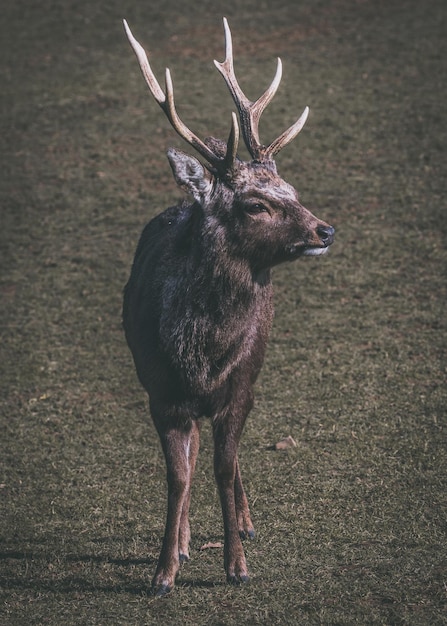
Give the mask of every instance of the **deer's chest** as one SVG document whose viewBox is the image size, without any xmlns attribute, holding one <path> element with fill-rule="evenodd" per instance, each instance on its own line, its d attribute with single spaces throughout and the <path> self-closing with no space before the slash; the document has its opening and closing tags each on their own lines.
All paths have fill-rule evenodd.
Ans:
<svg viewBox="0 0 447 626">
<path fill-rule="evenodd" d="M 177 371 L 182 381 L 190 391 L 200 394 L 208 394 L 221 386 L 236 367 L 246 362 L 249 367 L 255 351 L 261 349 L 262 353 L 270 330 L 273 314 L 272 296 L 270 285 L 254 292 L 251 297 L 238 299 L 228 294 L 226 300 L 212 294 L 192 297 L 175 295 L 175 289 L 166 299 L 160 326 L 160 337 L 162 346 L 172 365 Z"/>
</svg>

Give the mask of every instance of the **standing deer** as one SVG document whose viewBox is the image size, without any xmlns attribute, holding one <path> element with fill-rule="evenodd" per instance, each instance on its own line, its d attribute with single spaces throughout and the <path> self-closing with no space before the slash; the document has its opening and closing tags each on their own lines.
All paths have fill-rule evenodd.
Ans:
<svg viewBox="0 0 447 626">
<path fill-rule="evenodd" d="M 162 597 L 172 589 L 181 563 L 189 559 L 190 528 L 188 518 L 192 482 L 199 446 L 199 417 L 211 417 L 214 441 L 214 470 L 220 498 L 224 525 L 224 564 L 227 580 L 236 585 L 249 579 L 241 538 L 255 535 L 240 474 L 237 449 L 246 418 L 253 405 L 253 387 L 261 368 L 273 315 L 272 289 L 270 271 L 273 266 L 306 255 L 325 254 L 334 239 L 334 228 L 316 217 L 300 204 L 296 190 L 278 175 L 273 157 L 299 133 L 309 115 L 307 106 L 299 119 L 268 146 L 261 145 L 258 126 L 262 112 L 275 95 L 281 79 L 281 60 L 272 84 L 258 100 L 251 102 L 242 92 L 234 73 L 231 32 L 224 18 L 226 57 L 224 63 L 214 63 L 225 80 L 237 108 L 239 120 L 234 113 L 228 143 L 210 137 L 203 141 L 182 122 L 176 111 L 170 71 L 166 69 L 166 94 L 161 88 L 151 68 L 144 50 L 134 38 L 125 20 L 125 29 L 150 91 L 179 135 L 204 158 L 205 166 L 194 157 L 172 148 L 167 154 L 176 183 L 194 199 L 169 208 L 148 223 L 141 236 L 124 296 L 123 316 L 126 338 L 133 356 L 139 379 L 149 395 L 151 415 L 160 438 L 167 466 L 168 501 L 165 534 L 152 586 L 153 593 Z M 251 161 L 240 160 L 238 156 L 239 124 Z"/>
</svg>

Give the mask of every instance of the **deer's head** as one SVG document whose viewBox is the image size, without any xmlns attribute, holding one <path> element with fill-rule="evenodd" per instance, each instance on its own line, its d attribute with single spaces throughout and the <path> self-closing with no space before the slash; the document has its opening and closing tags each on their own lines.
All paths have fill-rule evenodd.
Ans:
<svg viewBox="0 0 447 626">
<path fill-rule="evenodd" d="M 226 56 L 224 63 L 215 62 L 216 67 L 223 76 L 236 105 L 238 117 L 233 112 L 231 129 L 227 143 L 210 137 L 203 141 L 184 124 L 177 114 L 170 71 L 166 69 L 165 92 L 160 86 L 151 68 L 145 51 L 133 36 L 125 20 L 124 24 L 127 36 L 139 62 L 143 75 L 152 94 L 179 135 L 206 160 L 205 166 L 194 157 L 176 149 L 168 150 L 168 158 L 177 183 L 195 198 L 208 218 L 225 226 L 227 236 L 224 244 L 233 248 L 234 252 L 255 260 L 259 270 L 304 255 L 317 255 L 326 253 L 334 238 L 334 228 L 316 217 L 300 204 L 297 191 L 277 174 L 274 156 L 300 132 L 310 111 L 307 106 L 299 119 L 268 146 L 261 144 L 258 129 L 261 114 L 274 96 L 281 81 L 282 65 L 279 58 L 276 74 L 270 86 L 256 102 L 250 101 L 241 90 L 234 73 L 231 31 L 224 17 Z M 237 157 L 240 130 L 252 161 L 243 161 Z"/>
</svg>

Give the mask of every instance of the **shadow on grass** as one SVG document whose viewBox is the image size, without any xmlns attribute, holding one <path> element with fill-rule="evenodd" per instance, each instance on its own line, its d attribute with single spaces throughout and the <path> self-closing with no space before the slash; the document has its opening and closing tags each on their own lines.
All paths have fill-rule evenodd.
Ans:
<svg viewBox="0 0 447 626">
<path fill-rule="evenodd" d="M 48 556 L 41 552 L 9 550 L 0 552 L 0 562 L 9 561 L 22 561 L 26 563 L 33 562 L 37 567 L 40 563 L 42 571 L 33 575 L 25 572 L 24 577 L 14 576 L 0 576 L 0 586 L 5 590 L 32 590 L 36 592 L 64 593 L 68 594 L 77 592 L 90 593 L 99 592 L 106 593 L 129 594 L 139 596 L 151 596 L 150 584 L 147 579 L 133 582 L 100 583 L 104 575 L 99 570 L 93 578 L 91 572 L 81 575 L 65 575 L 70 564 L 89 564 L 97 566 L 108 565 L 123 567 L 147 566 L 147 572 L 151 575 L 157 561 L 153 558 L 136 558 L 132 557 L 120 558 L 103 555 L 69 554 L 59 558 L 60 568 L 59 576 L 55 575 L 53 580 L 48 580 Z M 224 585 L 224 581 L 195 580 L 182 578 L 178 583 L 179 588 L 213 588 Z"/>
<path fill-rule="evenodd" d="M 73 563 L 77 562 L 82 563 L 111 564 L 120 566 L 141 565 L 153 565 L 156 563 L 156 559 L 152 558 L 134 558 L 130 557 L 124 558 L 118 558 L 101 555 L 67 555 L 63 557 L 65 561 Z M 36 553 L 32 551 L 4 551 L 0 553 L 0 561 L 9 559 L 30 561 L 32 560 L 45 558 L 44 553 Z"/>
</svg>

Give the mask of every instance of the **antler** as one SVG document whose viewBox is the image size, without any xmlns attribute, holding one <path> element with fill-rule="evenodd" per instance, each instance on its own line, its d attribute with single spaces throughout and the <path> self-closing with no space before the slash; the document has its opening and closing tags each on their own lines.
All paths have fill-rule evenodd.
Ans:
<svg viewBox="0 0 447 626">
<path fill-rule="evenodd" d="M 226 18 L 224 18 L 226 57 L 223 63 L 214 61 L 217 68 L 224 78 L 238 110 L 242 133 L 248 150 L 253 159 L 260 162 L 264 162 L 270 160 L 298 134 L 304 125 L 309 112 L 309 107 L 305 108 L 300 118 L 268 146 L 261 145 L 258 128 L 261 115 L 276 93 L 282 77 L 282 64 L 279 57 L 275 76 L 271 84 L 256 102 L 251 101 L 245 96 L 238 83 L 234 71 L 232 41 L 231 32 Z M 176 132 L 223 175 L 230 175 L 235 163 L 239 139 L 239 127 L 236 115 L 232 112 L 232 125 L 227 144 L 227 149 L 224 157 L 217 154 L 210 149 L 207 144 L 191 131 L 178 116 L 175 106 L 173 87 L 170 71 L 166 68 L 165 81 L 165 93 L 161 88 L 150 66 L 145 50 L 134 37 L 126 21 L 123 20 L 125 30 L 130 43 L 139 62 L 142 73 L 151 93 L 162 109 Z"/>
<path fill-rule="evenodd" d="M 145 50 L 134 37 L 126 21 L 122 20 L 129 41 L 139 62 L 142 73 L 151 93 L 162 109 L 173 127 L 179 135 L 205 158 L 208 162 L 222 173 L 227 173 L 232 170 L 235 162 L 239 138 L 239 127 L 236 115 L 232 112 L 232 125 L 227 145 L 225 157 L 218 156 L 196 135 L 182 122 L 177 113 L 175 106 L 173 87 L 170 71 L 166 69 L 165 79 L 166 95 L 161 88 L 150 66 Z"/>
<path fill-rule="evenodd" d="M 231 32 L 227 20 L 223 18 L 225 37 L 226 57 L 224 63 L 214 62 L 217 68 L 222 75 L 230 91 L 237 108 L 239 115 L 243 137 L 250 154 L 254 160 L 265 161 L 270 159 L 295 138 L 304 125 L 310 109 L 306 107 L 303 113 L 297 121 L 285 131 L 267 147 L 260 143 L 258 127 L 260 118 L 264 110 L 274 97 L 281 81 L 282 73 L 282 63 L 278 57 L 277 71 L 271 84 L 259 99 L 254 102 L 250 101 L 242 91 L 237 81 L 234 70 Z"/>
</svg>

